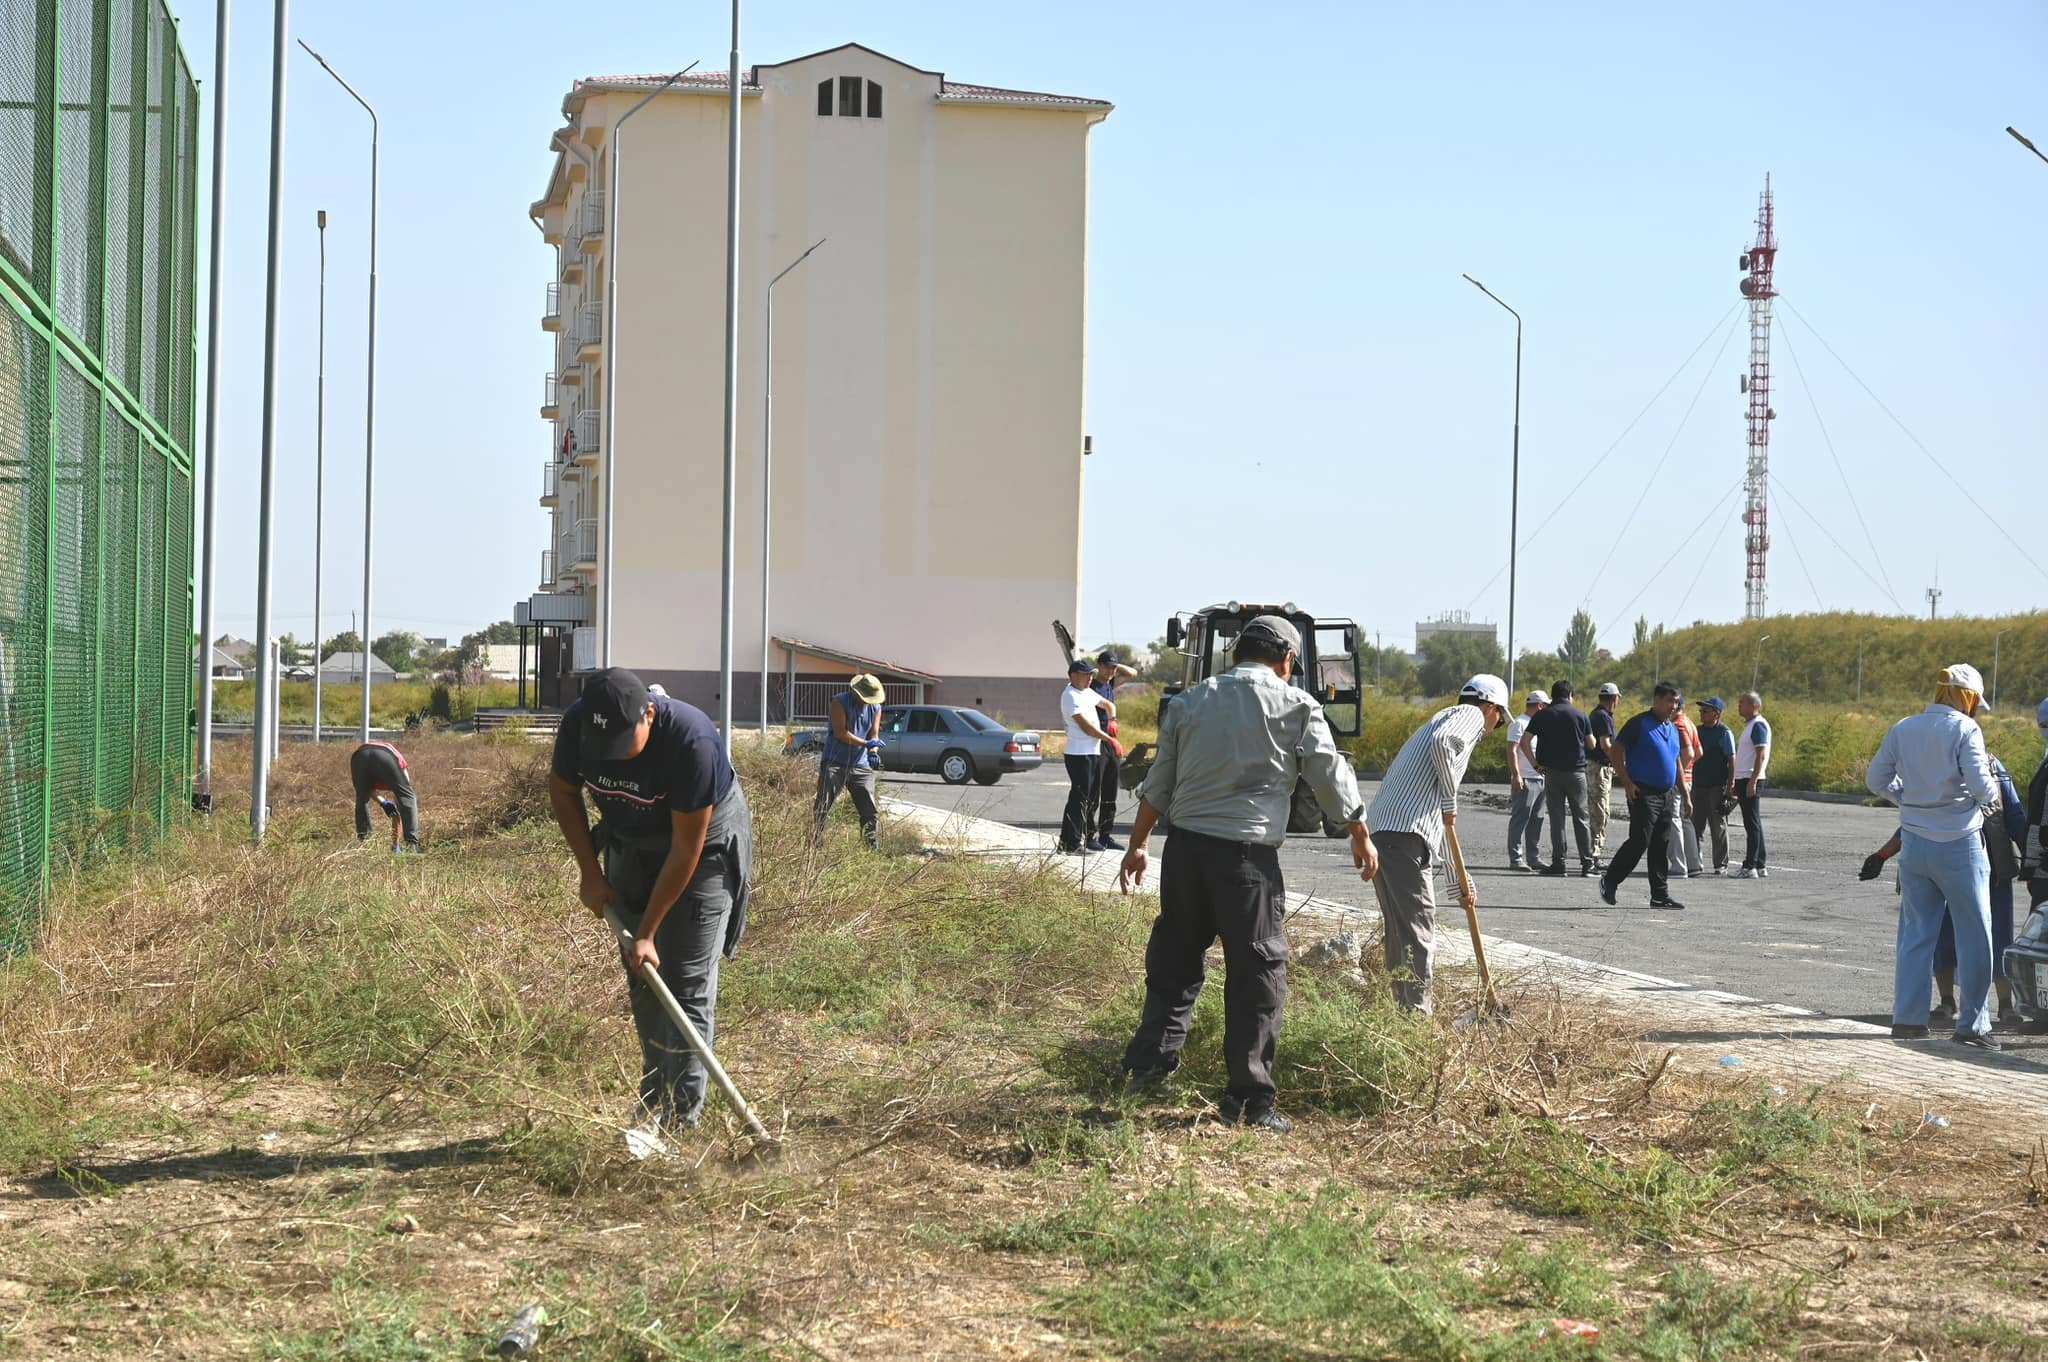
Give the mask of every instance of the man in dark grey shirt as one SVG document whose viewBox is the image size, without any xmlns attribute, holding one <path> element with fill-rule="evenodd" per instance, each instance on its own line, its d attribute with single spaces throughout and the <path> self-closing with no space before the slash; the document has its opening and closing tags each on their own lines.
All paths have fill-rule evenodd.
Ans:
<svg viewBox="0 0 2048 1362">
<path fill-rule="evenodd" d="M 1285 888 L 1276 851 L 1285 840 L 1290 801 L 1298 781 L 1306 778 L 1327 818 L 1347 826 L 1355 864 L 1368 881 L 1378 867 L 1356 778 L 1313 697 L 1289 684 L 1302 645 L 1297 629 L 1281 616 L 1259 616 L 1248 623 L 1237 638 L 1233 668 L 1173 698 L 1161 711 L 1157 756 L 1139 793 L 1141 800 L 1119 876 L 1120 890 L 1142 883 L 1148 864 L 1147 842 L 1158 823 L 1171 821 L 1160 885 L 1161 906 L 1146 951 L 1146 997 L 1141 1020 L 1121 1062 L 1135 1086 L 1162 1083 L 1176 1068 L 1205 975 L 1204 956 L 1220 935 L 1226 967 L 1224 1047 L 1230 1082 L 1221 1110 L 1224 1119 L 1285 1133 L 1291 1124 L 1277 1112 L 1272 1068 L 1286 991 Z"/>
</svg>

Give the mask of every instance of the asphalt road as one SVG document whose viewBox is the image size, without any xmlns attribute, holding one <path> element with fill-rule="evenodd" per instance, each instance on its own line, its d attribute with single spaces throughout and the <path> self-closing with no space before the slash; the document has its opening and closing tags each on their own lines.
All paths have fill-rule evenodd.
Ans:
<svg viewBox="0 0 2048 1362">
<path fill-rule="evenodd" d="M 1480 897 L 1482 927 L 1488 934 L 1687 984 L 1882 1024 L 1890 1023 L 1896 902 L 1894 872 L 1868 884 L 1855 878 L 1862 859 L 1889 837 L 1897 824 L 1890 810 L 1777 797 L 1764 804 L 1772 867 L 1770 879 L 1759 881 L 1711 877 L 1671 881 L 1671 894 L 1687 905 L 1684 912 L 1652 910 L 1640 871 L 1620 888 L 1616 909 L 1600 902 L 1596 880 L 1573 875 L 1551 880 L 1507 869 L 1506 786 L 1466 786 L 1462 796 L 1459 832 Z M 885 789 L 900 798 L 1042 831 L 1056 831 L 1065 797 L 1066 779 L 1056 767 L 1005 778 L 995 787 L 949 787 L 935 777 L 885 776 Z M 1292 836 L 1281 855 L 1289 889 L 1353 904 L 1370 905 L 1372 890 L 1358 880 L 1345 842 Z M 2000 1031 L 2007 1048 L 2048 1068 L 2048 1038 Z M 1731 832 L 1731 864 L 1740 865 L 1743 837 L 1737 820 Z M 1119 828 L 1127 831 L 1133 800 L 1125 793 L 1120 799 Z M 1625 834 L 1625 817 L 1610 826 L 1610 854 Z"/>
</svg>

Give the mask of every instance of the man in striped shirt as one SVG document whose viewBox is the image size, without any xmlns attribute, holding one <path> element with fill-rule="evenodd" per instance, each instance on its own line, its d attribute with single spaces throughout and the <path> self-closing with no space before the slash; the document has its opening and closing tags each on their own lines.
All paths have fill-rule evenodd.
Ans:
<svg viewBox="0 0 2048 1362">
<path fill-rule="evenodd" d="M 1432 868 L 1441 857 L 1444 829 L 1456 823 L 1458 788 L 1477 744 L 1506 720 L 1509 695 L 1504 682 L 1491 674 L 1479 674 L 1463 686 L 1458 703 L 1437 713 L 1410 737 L 1389 766 L 1367 816 L 1381 861 L 1374 885 L 1383 916 L 1385 955 L 1397 1002 L 1404 1008 L 1430 1012 L 1435 908 Z M 1457 888 L 1461 902 L 1476 908 L 1476 890 L 1467 877 Z"/>
</svg>

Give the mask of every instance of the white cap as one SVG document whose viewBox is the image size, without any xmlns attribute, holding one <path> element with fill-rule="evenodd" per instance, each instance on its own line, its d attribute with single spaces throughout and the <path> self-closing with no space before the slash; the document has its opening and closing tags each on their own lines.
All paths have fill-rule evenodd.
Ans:
<svg viewBox="0 0 2048 1362">
<path fill-rule="evenodd" d="M 1540 689 L 1530 691 L 1526 698 L 1525 704 L 1549 705 L 1551 701 L 1550 696 L 1544 691 Z M 2048 701 L 2044 701 L 2044 714 L 2048 714 Z"/>
<path fill-rule="evenodd" d="M 1472 697 L 1505 708 L 1509 705 L 1509 693 L 1505 683 L 1497 676 L 1490 674 L 1477 674 L 1466 683 L 1460 691 L 1460 698 Z"/>
<path fill-rule="evenodd" d="M 1609 682 L 1601 685 L 1598 692 L 1601 697 L 1614 696 L 1618 697 L 1621 693 L 1617 684 Z"/>
<path fill-rule="evenodd" d="M 1974 666 L 1959 663 L 1946 668 L 1941 679 L 1944 684 L 1972 691 L 1981 695 L 1985 689 L 1981 674 Z"/>
</svg>

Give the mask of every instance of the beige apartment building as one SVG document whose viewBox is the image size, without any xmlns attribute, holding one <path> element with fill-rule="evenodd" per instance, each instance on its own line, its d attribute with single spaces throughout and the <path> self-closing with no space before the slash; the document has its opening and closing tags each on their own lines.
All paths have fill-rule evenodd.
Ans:
<svg viewBox="0 0 2048 1362">
<path fill-rule="evenodd" d="M 1082 528 L 1089 132 L 1112 108 L 1100 100 L 968 84 L 851 44 L 744 72 L 742 90 L 740 356 L 734 714 L 745 721 L 759 715 L 764 326 L 768 282 L 817 241 L 825 244 L 775 288 L 770 718 L 809 717 L 852 668 L 880 671 L 894 696 L 973 705 L 1028 723 L 1052 718 L 1062 678 L 1048 623 L 1076 616 Z M 546 194 L 530 211 L 560 260 L 542 320 L 557 346 L 541 409 L 551 428 L 541 502 L 553 511 L 538 593 L 519 607 L 519 621 L 543 628 L 542 697 L 559 703 L 576 673 L 610 659 L 715 712 L 719 661 L 728 84 L 724 73 L 691 73 L 633 115 L 613 185 L 614 124 L 665 77 L 582 79 L 567 96 Z M 603 596 L 616 586 L 607 651 Z M 603 477 L 617 480 L 608 525 Z M 616 584 L 603 575 L 608 540 Z"/>
</svg>

